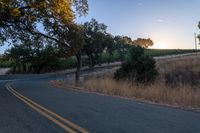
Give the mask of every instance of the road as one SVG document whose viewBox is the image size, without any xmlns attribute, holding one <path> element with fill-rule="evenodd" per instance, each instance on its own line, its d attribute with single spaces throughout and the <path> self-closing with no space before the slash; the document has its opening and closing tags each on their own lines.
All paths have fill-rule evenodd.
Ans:
<svg viewBox="0 0 200 133">
<path fill-rule="evenodd" d="M 77 132 L 106 133 L 200 133 L 200 113 L 187 111 L 150 104 L 137 102 L 133 100 L 127 100 L 119 98 L 88 93 L 79 92 L 70 90 L 68 91 L 54 87 L 49 86 L 48 82 L 53 79 L 63 78 L 64 76 L 59 75 L 58 77 L 38 77 L 31 78 L 31 76 L 26 77 L 24 80 L 13 80 L 7 77 L 10 80 L 0 80 L 0 133 L 45 133 L 43 132 L 52 133 L 63 133 L 68 132 L 73 133 Z"/>
</svg>

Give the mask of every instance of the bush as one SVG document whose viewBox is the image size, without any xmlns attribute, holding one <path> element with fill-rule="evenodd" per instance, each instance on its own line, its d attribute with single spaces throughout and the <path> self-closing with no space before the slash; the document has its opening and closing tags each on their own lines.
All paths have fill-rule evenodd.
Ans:
<svg viewBox="0 0 200 133">
<path fill-rule="evenodd" d="M 58 66 L 59 64 L 58 68 L 63 69 L 68 69 L 75 68 L 76 67 L 76 63 L 77 63 L 76 59 L 73 55 L 72 57 L 59 59 L 59 61 Z"/>
<path fill-rule="evenodd" d="M 8 59 L 4 56 L 1 56 L 0 54 L 0 68 L 6 68 L 11 67 L 12 62 L 13 61 Z"/>
<path fill-rule="evenodd" d="M 115 72 L 114 77 L 117 80 L 123 79 L 128 80 L 133 80 L 142 83 L 154 81 L 158 73 L 156 69 L 155 62 L 153 58 L 148 56 L 145 56 L 144 53 L 144 49 L 140 47 L 136 46 L 138 47 L 132 47 L 129 52 L 128 56 L 126 60 L 119 69 Z"/>
</svg>

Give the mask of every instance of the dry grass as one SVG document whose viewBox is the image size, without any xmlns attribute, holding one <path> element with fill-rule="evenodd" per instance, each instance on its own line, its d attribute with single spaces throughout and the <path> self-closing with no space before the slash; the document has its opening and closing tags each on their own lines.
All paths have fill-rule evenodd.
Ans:
<svg viewBox="0 0 200 133">
<path fill-rule="evenodd" d="M 160 75 L 158 79 L 152 84 L 145 85 L 139 84 L 133 82 L 131 83 L 127 81 L 116 81 L 110 76 L 106 76 L 106 77 L 87 80 L 83 85 L 88 91 L 97 92 L 110 95 L 115 95 L 124 97 L 141 99 L 159 103 L 161 103 L 173 105 L 177 105 L 191 107 L 200 108 L 200 90 L 199 86 L 200 74 L 200 55 L 197 56 L 192 56 L 182 57 L 171 59 L 161 60 L 157 61 L 157 67 L 159 71 Z"/>
<path fill-rule="evenodd" d="M 199 88 L 200 86 L 200 82 L 199 84 L 200 78 L 200 64 L 199 59 L 200 61 L 200 55 L 196 56 L 193 56 L 183 57 L 172 59 L 170 59 L 162 61 L 158 61 L 157 64 L 158 69 L 160 74 L 160 79 L 165 80 L 165 83 L 173 88 L 173 87 L 182 86 L 191 86 L 188 88 L 194 88 L 192 89 Z"/>
<path fill-rule="evenodd" d="M 135 98 L 154 102 L 175 105 L 185 106 L 192 107 L 196 107 L 194 108 L 200 107 L 200 89 L 194 90 L 196 89 L 191 89 L 190 86 L 179 86 L 175 88 L 172 88 L 167 86 L 162 82 L 153 84 L 146 86 L 134 83 L 130 83 L 126 81 L 122 81 L 118 82 L 114 80 L 110 77 L 103 77 L 105 78 L 97 79 L 93 79 L 86 81 L 83 87 L 87 89 L 88 91 L 97 92 L 110 95 L 114 95 L 131 98 Z"/>
<path fill-rule="evenodd" d="M 117 81 L 112 78 L 113 73 L 109 76 L 94 78 L 89 79 L 81 84 L 85 91 L 96 92 L 109 95 L 113 95 L 118 96 L 143 100 L 159 103 L 171 105 L 198 108 L 200 108 L 200 90 L 199 86 L 200 86 L 199 82 L 200 78 L 200 55 L 196 56 L 181 57 L 173 59 L 169 59 L 161 60 L 157 61 L 157 67 L 160 74 L 157 80 L 152 84 L 145 85 L 127 81 Z M 57 82 L 58 86 L 64 86 L 67 84 L 62 82 Z"/>
</svg>

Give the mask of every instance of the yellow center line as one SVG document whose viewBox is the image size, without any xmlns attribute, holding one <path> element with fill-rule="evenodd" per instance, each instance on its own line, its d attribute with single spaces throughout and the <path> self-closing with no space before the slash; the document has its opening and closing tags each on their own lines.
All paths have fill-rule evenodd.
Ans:
<svg viewBox="0 0 200 133">
<path fill-rule="evenodd" d="M 58 119 L 67 124 L 71 127 L 82 133 L 89 133 L 88 131 L 81 127 L 60 116 L 57 114 L 45 108 L 33 101 L 19 93 L 15 90 L 8 84 L 6 86 L 9 92 L 10 92 L 24 102 L 39 113 L 41 114 L 55 123 L 67 131 L 67 132 L 74 133 L 74 131 L 70 131 L 71 129 L 63 124 L 57 120 L 50 116 L 51 115 Z M 46 114 L 49 113 L 50 115 Z"/>
<path fill-rule="evenodd" d="M 77 133 L 74 131 L 70 128 L 66 126 L 60 122 L 49 115 L 37 108 L 23 99 L 19 96 L 13 92 L 9 89 L 7 90 L 10 92 L 18 98 L 24 102 L 30 107 L 39 113 L 47 118 L 55 123 L 61 127 L 66 131 L 70 133 Z"/>
</svg>

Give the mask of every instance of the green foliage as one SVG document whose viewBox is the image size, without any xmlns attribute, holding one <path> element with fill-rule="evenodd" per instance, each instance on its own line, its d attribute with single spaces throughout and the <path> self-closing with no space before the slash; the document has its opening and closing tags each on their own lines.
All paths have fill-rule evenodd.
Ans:
<svg viewBox="0 0 200 133">
<path fill-rule="evenodd" d="M 99 64 L 108 63 L 119 61 L 120 61 L 118 54 L 115 52 L 114 52 L 111 54 L 107 52 L 103 52 L 99 57 L 99 59 L 94 63 L 101 65 Z M 89 65 L 88 63 L 87 65 Z"/>
<path fill-rule="evenodd" d="M 74 23 L 75 15 L 86 15 L 88 10 L 88 4 L 87 0 L 31 0 L 1 0 L 0 3 L 0 41 L 5 42 L 12 42 L 24 40 L 23 36 L 24 37 L 37 36 L 43 36 L 43 40 L 50 40 L 57 43 L 60 43 L 62 38 L 62 33 L 63 29 L 67 29 Z M 41 31 L 41 27 L 44 27 L 42 33 Z M 40 26 L 36 25 L 40 24 Z M 15 34 L 15 36 L 12 35 Z M 30 39 L 31 42 L 31 38 Z"/>
<path fill-rule="evenodd" d="M 120 61 L 124 61 L 129 49 L 132 47 L 132 42 L 131 38 L 124 36 L 126 37 L 120 36 L 115 36 L 114 39 L 114 49 L 117 53 L 119 55 L 119 59 Z"/>
<path fill-rule="evenodd" d="M 112 35 L 108 34 L 106 31 L 107 27 L 106 25 L 102 23 L 98 23 L 95 19 L 93 19 L 89 22 L 86 22 L 83 27 L 84 27 L 84 37 L 85 43 L 83 47 L 82 52 L 83 54 L 88 56 L 89 57 L 89 61 L 90 67 L 92 67 L 97 64 L 100 64 L 101 62 L 101 55 L 104 50 L 107 49 L 108 52 L 111 53 L 112 53 L 113 45 L 114 41 Z"/>
<path fill-rule="evenodd" d="M 36 56 L 31 57 L 31 58 L 30 62 L 35 72 L 39 73 L 44 72 L 45 72 L 48 71 L 46 72 L 53 71 L 55 68 L 56 70 L 56 65 L 58 62 L 58 57 L 57 57 L 53 47 L 49 46 L 46 47 L 39 52 L 38 53 Z"/>
<path fill-rule="evenodd" d="M 75 68 L 77 63 L 77 62 L 74 56 L 72 57 L 70 57 L 66 59 L 61 59 L 59 60 L 59 64 L 58 64 L 60 69 L 66 69 Z"/>
<path fill-rule="evenodd" d="M 5 57 L 0 57 L 0 68 L 6 68 L 11 67 L 12 63 L 12 61 L 10 60 L 5 59 Z"/>
<path fill-rule="evenodd" d="M 24 43 L 26 44 L 16 45 L 6 52 L 6 57 L 13 61 L 12 66 L 13 66 L 12 71 L 14 73 L 23 73 L 32 72 L 36 73 L 47 72 L 52 71 L 57 69 L 58 59 L 55 47 L 49 45 L 45 46 L 38 46 L 37 43 L 31 44 L 33 43 Z"/>
<path fill-rule="evenodd" d="M 138 71 L 137 77 L 144 76 L 139 73 L 139 69 L 143 69 L 141 71 L 147 71 L 146 68 L 149 70 L 148 66 L 143 68 L 142 63 L 144 64 L 152 66 L 153 64 L 150 57 L 166 55 L 179 54 L 192 52 L 196 52 L 193 50 L 159 50 L 151 49 L 139 50 L 139 48 L 132 53 L 128 54 L 129 49 L 134 45 L 139 45 L 143 47 L 147 47 L 153 45 L 153 41 L 150 39 L 146 39 L 140 38 L 134 41 L 128 36 L 114 36 L 108 33 L 107 32 L 107 25 L 98 22 L 94 19 L 81 26 L 73 23 L 64 23 L 64 19 L 57 19 L 58 16 L 49 12 L 44 8 L 38 10 L 31 10 L 32 6 L 19 11 L 17 8 L 27 4 L 28 3 L 21 0 L 17 1 L 12 1 L 10 3 L 5 0 L 3 3 L 11 4 L 14 3 L 13 5 L 7 7 L 0 2 L 2 9 L 0 12 L 1 19 L 0 26 L 0 43 L 2 44 L 7 41 L 11 42 L 13 47 L 8 52 L 8 59 L 3 61 L 0 58 L 0 67 L 12 66 L 14 72 L 28 72 L 39 73 L 65 69 L 68 68 L 75 68 L 79 64 L 83 66 L 88 66 L 92 67 L 98 64 L 120 61 L 124 62 L 125 58 L 127 61 L 123 64 L 124 68 L 135 67 L 134 70 Z M 72 2 L 75 4 L 75 8 L 79 13 L 79 14 L 87 12 L 87 0 L 76 0 Z M 65 8 L 58 3 L 56 4 L 52 4 L 50 8 L 56 12 L 59 11 L 54 9 Z M 13 10 L 14 15 L 4 12 L 5 8 L 10 8 L 15 5 L 16 10 Z M 34 1 L 33 5 L 35 9 L 40 6 L 44 6 L 46 5 L 34 4 L 40 2 Z M 75 57 L 82 57 L 81 59 L 77 61 Z M 42 31 L 37 27 L 43 27 Z M 50 0 L 46 0 L 42 2 L 52 1 Z M 20 14 L 22 10 L 24 14 Z M 139 63 L 140 59 L 143 62 Z M 43 26 L 37 26 L 38 24 Z"/>
<path fill-rule="evenodd" d="M 135 81 L 144 83 L 145 82 L 149 82 L 154 81 L 158 73 L 156 69 L 155 62 L 152 57 L 146 56 L 144 54 L 144 49 L 140 47 L 132 47 L 129 52 L 129 54 L 127 60 L 122 64 L 121 68 L 120 68 L 115 72 L 114 77 L 114 78 L 118 80 L 122 79 L 129 80 L 133 80 Z"/>
<path fill-rule="evenodd" d="M 145 55 L 151 56 L 152 57 L 161 56 L 172 55 L 183 54 L 187 53 L 191 53 L 198 52 L 196 51 L 198 50 L 192 49 L 184 49 L 186 50 L 182 49 L 145 49 Z M 199 52 L 199 49 L 198 51 Z"/>
</svg>

